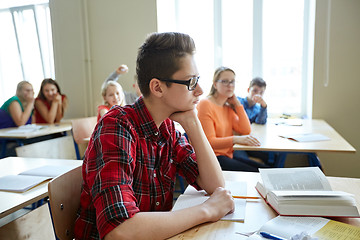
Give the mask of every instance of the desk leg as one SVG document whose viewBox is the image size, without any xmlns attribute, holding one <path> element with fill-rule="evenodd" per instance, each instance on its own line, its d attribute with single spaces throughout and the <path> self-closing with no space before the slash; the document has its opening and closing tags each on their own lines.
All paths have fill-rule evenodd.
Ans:
<svg viewBox="0 0 360 240">
<path fill-rule="evenodd" d="M 279 154 L 276 160 L 275 167 L 279 168 L 283 168 L 284 167 L 286 158 L 288 153 L 286 152 L 279 152 Z"/>
<path fill-rule="evenodd" d="M 317 166 L 322 170 L 323 170 L 319 159 L 316 154 L 317 153 L 307 153 L 308 157 L 309 166 Z"/>
</svg>

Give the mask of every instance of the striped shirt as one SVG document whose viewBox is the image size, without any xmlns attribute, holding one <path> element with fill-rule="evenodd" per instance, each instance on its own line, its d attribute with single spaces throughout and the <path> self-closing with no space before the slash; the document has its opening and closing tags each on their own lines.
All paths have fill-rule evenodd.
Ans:
<svg viewBox="0 0 360 240">
<path fill-rule="evenodd" d="M 120 224 L 140 211 L 169 211 L 172 207 L 173 195 L 176 172 L 198 188 L 195 183 L 198 173 L 198 168 L 194 151 L 192 147 L 180 133 L 175 129 L 174 124 L 170 119 L 166 119 L 158 129 L 145 105 L 142 96 L 134 104 L 123 107 L 115 106 L 101 119 L 95 128 L 86 151 L 82 170 L 83 174 L 83 189 L 81 195 L 79 212 L 75 225 L 75 239 L 97 239 L 102 238 Z"/>
</svg>

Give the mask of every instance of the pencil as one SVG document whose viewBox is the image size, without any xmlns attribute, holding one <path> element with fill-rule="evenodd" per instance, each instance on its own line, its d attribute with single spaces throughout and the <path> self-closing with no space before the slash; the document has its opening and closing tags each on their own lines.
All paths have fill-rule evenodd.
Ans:
<svg viewBox="0 0 360 240">
<path fill-rule="evenodd" d="M 232 196 L 233 198 L 244 199 L 258 199 L 261 197 L 249 196 Z"/>
</svg>

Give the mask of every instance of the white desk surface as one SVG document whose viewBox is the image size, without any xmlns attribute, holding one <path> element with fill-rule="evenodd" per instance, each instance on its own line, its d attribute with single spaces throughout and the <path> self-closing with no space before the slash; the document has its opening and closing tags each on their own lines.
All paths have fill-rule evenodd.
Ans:
<svg viewBox="0 0 360 240">
<path fill-rule="evenodd" d="M 19 129 L 17 128 L 8 128 L 0 129 L 0 138 L 4 138 L 25 139 L 34 138 L 36 137 L 48 135 L 52 134 L 57 133 L 68 131 L 72 129 L 72 127 L 71 123 L 67 123 L 47 124 L 37 124 L 35 125 L 40 125 L 45 127 L 38 130 L 37 130 L 29 132 L 8 132 L 12 130 Z"/>
<path fill-rule="evenodd" d="M 7 216 L 7 215 L 25 207 L 43 198 L 48 196 L 48 188 L 47 186 L 49 181 L 47 181 L 25 192 L 21 193 L 8 192 L 4 191 L 0 191 L 0 218 Z M 39 167 L 45 165 L 50 165 L 61 166 L 65 165 L 70 166 L 77 167 L 82 165 L 82 160 L 55 159 L 35 158 L 7 157 L 7 158 L 0 159 L 0 176 L 11 175 L 15 175 L 23 171 Z"/>
<path fill-rule="evenodd" d="M 255 136 L 262 144 L 258 147 L 234 144 L 234 150 L 243 150 L 266 151 L 277 151 L 300 152 L 351 152 L 353 153 L 357 150 L 352 146 L 338 133 L 328 124 L 323 120 L 314 119 L 312 120 L 300 120 L 302 122 L 302 126 L 292 126 L 280 123 L 283 120 L 279 119 L 268 119 L 268 123 L 264 125 L 254 124 L 251 125 L 252 129 L 251 135 Z M 301 134 L 303 133 L 319 133 L 330 138 L 330 140 L 325 141 L 303 142 L 298 142 L 281 137 L 278 135 Z M 296 121 L 299 121 L 297 118 Z"/>
<path fill-rule="evenodd" d="M 244 223 L 227 221 L 220 221 L 212 223 L 207 223 L 196 226 L 169 239 L 190 239 L 213 240 L 230 240 L 249 239 L 235 232 L 249 232 L 258 230 L 261 226 L 271 219 L 277 216 L 276 212 L 269 206 L 265 202 L 262 198 L 257 200 L 248 200 L 246 204 L 246 211 Z M 357 204 L 358 209 L 360 210 L 360 179 L 335 177 L 327 177 L 333 190 L 344 191 L 354 194 Z M 223 171 L 226 180 L 235 181 L 242 181 L 247 182 L 247 190 L 249 196 L 260 196 L 255 188 L 256 183 L 260 178 L 260 174 L 249 172 Z M 334 218 L 334 220 L 348 223 L 356 226 L 360 226 L 360 218 Z"/>
</svg>

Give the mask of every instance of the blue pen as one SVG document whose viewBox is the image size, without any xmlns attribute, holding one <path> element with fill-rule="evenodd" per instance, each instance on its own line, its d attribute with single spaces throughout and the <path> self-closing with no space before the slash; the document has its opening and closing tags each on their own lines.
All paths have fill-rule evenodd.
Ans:
<svg viewBox="0 0 360 240">
<path fill-rule="evenodd" d="M 265 232 L 260 232 L 260 235 L 265 238 L 267 239 L 280 240 L 286 240 L 286 239 L 272 234 Z"/>
</svg>

